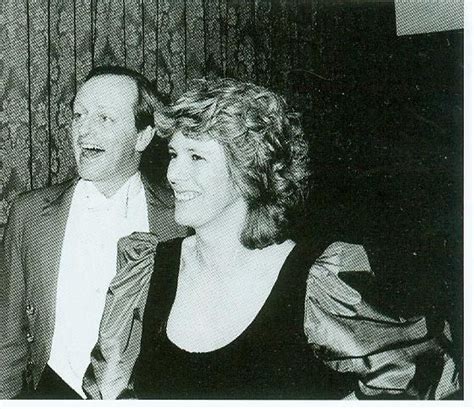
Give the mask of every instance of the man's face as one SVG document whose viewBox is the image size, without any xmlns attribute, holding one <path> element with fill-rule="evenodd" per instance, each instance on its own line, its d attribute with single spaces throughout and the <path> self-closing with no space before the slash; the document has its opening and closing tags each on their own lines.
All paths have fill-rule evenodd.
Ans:
<svg viewBox="0 0 474 409">
<path fill-rule="evenodd" d="M 133 80 L 125 76 L 111 75 L 101 75 L 90 79 L 80 88 L 75 98 L 73 108 L 73 118 L 71 130 L 74 152 L 79 174 L 83 179 L 104 184 L 113 183 L 124 180 L 137 171 L 140 155 L 136 148 L 138 134 L 135 125 L 133 107 L 137 97 L 137 87 Z"/>
</svg>

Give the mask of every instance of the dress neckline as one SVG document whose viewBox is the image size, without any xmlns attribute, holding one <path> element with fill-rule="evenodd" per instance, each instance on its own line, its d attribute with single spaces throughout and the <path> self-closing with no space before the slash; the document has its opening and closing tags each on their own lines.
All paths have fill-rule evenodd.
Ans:
<svg viewBox="0 0 474 409">
<path fill-rule="evenodd" d="M 240 334 L 228 343 L 220 347 L 210 351 L 189 351 L 180 347 L 170 340 L 167 333 L 167 326 L 169 315 L 171 311 L 171 306 L 170 308 L 163 326 L 163 336 L 165 341 L 173 348 L 183 353 L 202 357 L 205 356 L 210 356 L 213 354 L 224 352 L 238 345 L 240 341 L 246 337 L 251 331 L 262 319 L 262 318 L 271 306 L 272 302 L 276 302 L 280 298 L 276 296 L 282 289 L 282 283 L 285 282 L 288 275 L 291 270 L 290 267 L 294 258 L 297 258 L 297 253 L 301 246 L 295 243 L 295 245 L 288 254 L 280 269 L 276 280 L 262 306 L 255 316 Z M 175 291 L 172 304 L 174 303 L 174 298 L 176 295 L 177 286 L 175 286 Z M 177 281 L 179 272 L 178 270 L 175 275 L 176 282 Z"/>
</svg>

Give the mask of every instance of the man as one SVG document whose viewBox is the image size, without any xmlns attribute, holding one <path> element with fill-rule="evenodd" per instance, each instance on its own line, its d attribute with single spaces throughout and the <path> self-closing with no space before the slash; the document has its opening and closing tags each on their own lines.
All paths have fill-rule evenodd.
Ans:
<svg viewBox="0 0 474 409">
<path fill-rule="evenodd" d="M 24 396 L 26 390 L 32 398 L 86 398 L 81 388 L 83 375 L 90 361 L 90 353 L 96 341 L 108 287 L 116 271 L 117 240 L 135 231 L 156 233 L 160 241 L 184 235 L 185 231 L 174 223 L 173 200 L 167 190 L 154 187 L 138 172 L 140 159 L 153 137 L 153 111 L 161 105 L 150 82 L 136 72 L 120 67 L 99 67 L 90 73 L 74 98 L 71 132 L 79 178 L 64 183 L 23 194 L 14 202 L 10 212 L 4 240 L 5 252 L 5 276 L 0 280 L 4 290 L 0 305 L 0 399 Z"/>
</svg>

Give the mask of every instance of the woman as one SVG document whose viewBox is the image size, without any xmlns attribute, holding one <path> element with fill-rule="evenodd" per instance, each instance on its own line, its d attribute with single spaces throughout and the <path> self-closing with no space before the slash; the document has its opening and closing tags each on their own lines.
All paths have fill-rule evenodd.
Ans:
<svg viewBox="0 0 474 409">
<path fill-rule="evenodd" d="M 198 82 L 196 88 L 186 92 L 168 111 L 156 113 L 157 134 L 168 140 L 170 159 L 167 176 L 175 197 L 175 219 L 180 224 L 192 228 L 196 233 L 186 238 L 159 244 L 149 236 L 134 234 L 121 243 L 121 269 L 141 277 L 141 301 L 148 281 L 142 277 L 151 276 L 143 321 L 141 349 L 133 373 L 134 391 L 138 398 L 175 399 L 197 398 L 276 399 L 337 399 L 349 396 L 376 397 L 441 398 L 456 390 L 457 382 L 447 380 L 454 372 L 451 359 L 439 345 L 448 339 L 442 331 L 431 335 L 422 316 L 408 321 L 383 315 L 361 299 L 360 294 L 340 279 L 338 273 L 356 270 L 368 280 L 372 278 L 369 261 L 363 247 L 344 243 L 325 243 L 297 244 L 289 238 L 290 219 L 303 202 L 308 184 L 308 165 L 307 146 L 296 114 L 289 111 L 284 99 L 264 88 L 228 79 Z M 421 363 L 427 367 L 420 377 Z"/>
</svg>

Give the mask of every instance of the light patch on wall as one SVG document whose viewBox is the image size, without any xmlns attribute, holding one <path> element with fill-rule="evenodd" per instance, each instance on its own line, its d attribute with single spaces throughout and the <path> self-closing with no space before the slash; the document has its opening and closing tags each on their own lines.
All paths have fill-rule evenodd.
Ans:
<svg viewBox="0 0 474 409">
<path fill-rule="evenodd" d="M 416 34 L 454 30 L 462 29 L 464 21 L 463 11 L 464 5 L 463 0 L 395 0 L 396 26 L 398 36 Z"/>
</svg>

